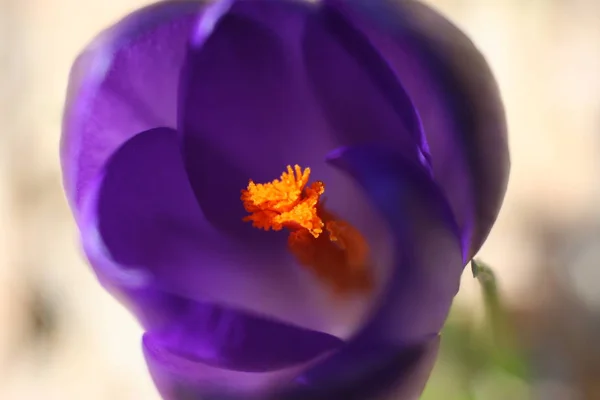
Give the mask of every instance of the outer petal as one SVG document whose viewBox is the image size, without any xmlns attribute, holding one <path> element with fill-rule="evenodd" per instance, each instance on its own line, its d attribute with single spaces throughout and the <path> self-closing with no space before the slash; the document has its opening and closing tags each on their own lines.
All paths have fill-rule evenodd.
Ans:
<svg viewBox="0 0 600 400">
<path fill-rule="evenodd" d="M 323 0 L 346 15 L 364 32 L 392 66 L 409 93 L 421 116 L 431 153 L 433 172 L 450 203 L 463 233 L 463 245 L 468 257 L 476 253 L 487 236 L 496 218 L 506 190 L 509 167 L 509 161 L 504 110 L 494 78 L 482 55 L 461 31 L 436 12 L 417 1 L 374 0 L 366 2 L 358 0 Z"/>
<path fill-rule="evenodd" d="M 328 335 L 294 326 L 215 302 L 247 297 L 247 302 L 269 300 L 255 293 L 246 294 L 262 283 L 235 268 L 251 268 L 255 260 L 241 249 L 229 248 L 225 239 L 210 236 L 188 183 L 175 136 L 169 128 L 158 128 L 140 134 L 129 140 L 110 158 L 92 199 L 84 201 L 83 234 L 87 252 L 101 280 L 131 305 L 155 342 L 174 353 L 217 368 L 242 371 L 271 371 L 306 362 L 340 345 L 340 340 Z M 266 292 L 279 286 L 275 274 L 262 275 L 259 270 L 256 274 L 269 281 L 261 289 Z M 232 263 L 226 258 L 229 252 L 240 258 Z M 214 302 L 193 300 L 207 298 Z M 199 293 L 185 291 L 190 287 Z"/>
<path fill-rule="evenodd" d="M 181 66 L 192 26 L 203 7 L 202 2 L 197 0 L 177 0 L 158 3 L 139 10 L 120 21 L 99 35 L 78 58 L 71 71 L 67 101 L 64 114 L 61 156 L 64 183 L 69 200 L 76 213 L 85 194 L 108 158 L 120 145 L 137 133 L 160 126 L 176 127 L 177 92 Z"/>
<path fill-rule="evenodd" d="M 224 400 L 228 399 L 247 400 L 252 399 L 263 400 L 275 392 L 285 392 L 293 383 L 294 378 L 303 370 L 318 361 L 317 360 L 281 369 L 263 372 L 249 372 L 228 370 L 217 368 L 193 358 L 188 355 L 175 352 L 151 334 L 145 334 L 143 342 L 145 356 L 152 376 L 160 393 L 165 400 Z M 294 346 L 293 342 L 287 342 L 288 346 Z"/>
<path fill-rule="evenodd" d="M 350 175 L 365 189 L 374 205 L 385 217 L 395 233 L 395 268 L 386 293 L 371 321 L 359 335 L 369 341 L 374 340 L 395 344 L 404 342 L 413 343 L 425 337 L 437 334 L 446 320 L 451 303 L 458 290 L 463 267 L 459 228 L 449 205 L 441 190 L 422 166 L 412 163 L 393 150 L 382 146 L 345 148 L 331 155 L 330 162 Z"/>
<path fill-rule="evenodd" d="M 307 367 L 307 365 L 270 374 L 240 374 L 223 377 L 218 375 L 218 371 L 210 370 L 189 360 L 178 358 L 153 342 L 151 338 L 146 337 L 144 341 L 144 349 L 153 377 L 165 400 L 326 400 L 360 400 L 381 398 L 391 394 L 390 400 L 417 400 L 422 391 L 435 361 L 440 339 L 435 337 L 421 343 L 386 353 L 385 362 L 381 358 L 376 363 L 371 362 L 369 372 L 358 376 L 352 374 L 340 375 L 340 381 L 324 386 L 311 386 L 307 384 L 307 377 L 291 385 L 291 377 Z M 205 390 L 205 383 L 208 378 L 220 382 L 222 390 L 218 393 Z M 235 389 L 245 388 L 242 395 Z M 373 357 L 366 356 L 365 360 L 374 361 Z"/>
<path fill-rule="evenodd" d="M 330 388 L 330 399 L 355 398 L 342 387 L 362 376 L 367 376 L 377 369 L 382 377 L 389 375 L 389 380 L 374 380 L 355 390 L 364 399 L 379 393 L 388 393 L 394 378 L 401 379 L 405 371 L 401 368 L 394 370 L 394 354 L 408 343 L 417 343 L 437 334 L 446 320 L 451 303 L 457 291 L 463 266 L 458 227 L 454 221 L 452 212 L 439 189 L 420 165 L 412 164 L 397 153 L 383 146 L 340 149 L 331 155 L 330 162 L 348 173 L 364 187 L 376 207 L 386 216 L 396 235 L 396 266 L 385 295 L 369 321 L 350 341 L 343 349 L 304 374 L 304 383 L 318 392 L 323 387 Z"/>
<path fill-rule="evenodd" d="M 368 347 L 344 352 L 345 360 L 338 360 L 348 362 L 336 366 L 336 370 L 325 371 L 330 365 L 324 363 L 315 367 L 302 377 L 303 386 L 290 396 L 289 400 L 352 400 L 375 399 L 402 400 L 415 400 L 419 398 L 430 375 L 435 362 L 439 346 L 439 335 L 416 344 L 405 346 L 401 348 L 383 346 L 378 348 Z"/>
</svg>

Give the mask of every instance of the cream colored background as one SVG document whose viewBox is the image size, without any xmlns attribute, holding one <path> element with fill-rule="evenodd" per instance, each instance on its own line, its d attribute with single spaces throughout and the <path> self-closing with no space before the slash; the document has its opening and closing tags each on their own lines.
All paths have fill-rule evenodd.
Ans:
<svg viewBox="0 0 600 400">
<path fill-rule="evenodd" d="M 98 285 L 78 251 L 76 233 L 60 185 L 58 147 L 62 103 L 70 64 L 79 50 L 103 26 L 148 1 L 131 0 L 0 0 L 0 168 L 0 400 L 158 399 L 146 373 L 140 349 L 141 332 L 129 314 Z M 537 241 L 538 224 L 565 227 L 598 219 L 600 104 L 600 2 L 593 0 L 429 0 L 470 35 L 490 61 L 505 97 L 509 123 L 513 166 L 508 196 L 498 223 L 480 256 L 496 267 L 506 299 L 515 307 L 533 309 L 553 293 L 542 288 L 544 254 Z M 478 313 L 478 292 L 467 273 L 457 304 Z M 600 281 L 598 270 L 591 269 L 578 282 Z M 52 319 L 31 317 L 46 315 L 45 308 L 62 310 Z M 596 308 L 598 299 L 581 298 Z M 586 290 L 576 292 L 585 297 Z"/>
</svg>

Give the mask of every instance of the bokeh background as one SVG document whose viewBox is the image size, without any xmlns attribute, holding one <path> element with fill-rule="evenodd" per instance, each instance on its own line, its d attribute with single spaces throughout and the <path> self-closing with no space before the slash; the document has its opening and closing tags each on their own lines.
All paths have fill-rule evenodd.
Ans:
<svg viewBox="0 0 600 400">
<path fill-rule="evenodd" d="M 482 293 L 482 287 L 468 269 L 445 331 L 441 356 L 423 398 L 427 400 L 518 400 L 523 399 L 562 400 L 600 400 L 600 143 L 600 0 L 427 0 L 467 32 L 489 60 L 497 76 L 507 106 L 513 166 L 507 197 L 497 225 L 479 257 L 494 269 L 498 293 Z M 141 330 L 129 314 L 99 286 L 80 254 L 76 232 L 61 188 L 58 153 L 62 104 L 69 67 L 78 51 L 105 25 L 149 0 L 0 0 L 0 233 L 0 399 L 7 400 L 105 400 L 159 400 L 144 366 L 140 345 Z M 481 280 L 488 289 L 494 284 L 485 275 Z"/>
</svg>

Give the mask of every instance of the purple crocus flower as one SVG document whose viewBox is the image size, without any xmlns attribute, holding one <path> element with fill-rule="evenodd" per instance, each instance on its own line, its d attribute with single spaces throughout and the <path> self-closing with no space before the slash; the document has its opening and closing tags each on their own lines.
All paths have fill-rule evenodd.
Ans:
<svg viewBox="0 0 600 400">
<path fill-rule="evenodd" d="M 415 1 L 357 0 L 237 0 L 211 2 L 180 0 L 164 1 L 136 11 L 102 32 L 77 59 L 71 73 L 61 148 L 64 183 L 86 253 L 100 282 L 135 314 L 146 331 L 142 343 L 151 374 L 164 399 L 286 399 L 363 400 L 393 394 L 397 400 L 418 397 L 431 370 L 444 324 L 464 266 L 482 245 L 498 213 L 506 187 L 509 162 L 504 114 L 496 85 L 484 58 L 458 29 L 434 11 Z M 289 165 L 302 167 L 274 182 Z"/>
</svg>

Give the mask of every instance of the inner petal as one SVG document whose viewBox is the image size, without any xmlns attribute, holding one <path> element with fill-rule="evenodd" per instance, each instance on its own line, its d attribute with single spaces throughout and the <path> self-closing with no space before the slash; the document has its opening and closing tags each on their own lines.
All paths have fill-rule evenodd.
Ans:
<svg viewBox="0 0 600 400">
<path fill-rule="evenodd" d="M 321 5 L 294 1 L 244 1 L 236 3 L 216 25 L 210 36 L 191 44 L 181 78 L 180 117 L 179 126 L 182 137 L 185 162 L 196 197 L 207 218 L 217 227 L 244 240 L 259 240 L 256 231 L 239 222 L 246 212 L 237 199 L 239 191 L 251 179 L 264 183 L 287 166 L 297 164 L 311 168 L 319 179 L 341 187 L 328 193 L 333 197 L 339 194 L 347 199 L 357 198 L 355 185 L 323 161 L 332 148 L 372 141 L 383 141 L 418 158 L 425 158 L 426 148 L 415 109 L 391 71 L 367 41 L 352 47 L 357 32 L 345 25 L 341 28 L 338 19 L 331 21 Z"/>
<path fill-rule="evenodd" d="M 369 342 L 384 342 L 393 345 L 421 340 L 425 337 L 438 334 L 447 318 L 451 303 L 458 290 L 460 278 L 464 265 L 460 237 L 460 232 L 451 209 L 441 191 L 426 171 L 385 146 L 351 147 L 334 152 L 329 160 L 332 164 L 348 173 L 363 186 L 373 202 L 393 228 L 395 239 L 395 256 L 393 273 L 381 302 L 370 320 L 352 341 L 359 340 Z"/>
<path fill-rule="evenodd" d="M 97 229 L 110 261 L 107 265 L 119 266 L 123 271 L 141 271 L 149 282 L 160 290 L 190 299 L 213 302 L 252 311 L 308 328 L 319 330 L 327 325 L 327 309 L 307 307 L 310 285 L 304 282 L 299 270 L 294 267 L 293 257 L 287 252 L 284 239 L 282 247 L 258 248 L 254 245 L 234 241 L 218 232 L 204 219 L 188 182 L 179 149 L 176 133 L 172 129 L 158 128 L 138 134 L 115 153 L 107 165 L 95 201 Z M 96 268 L 104 268 L 100 263 Z"/>
<path fill-rule="evenodd" d="M 313 89 L 326 117 L 341 145 L 359 146 L 371 142 L 383 142 L 428 166 L 429 160 L 428 147 L 417 111 L 408 95 L 392 69 L 365 35 L 353 26 L 340 12 L 324 3 L 318 12 L 308 19 L 302 44 L 305 64 L 309 83 Z"/>
<path fill-rule="evenodd" d="M 302 30 L 302 14 L 306 13 L 305 7 L 289 2 L 237 2 L 228 14 L 221 19 L 211 36 L 200 46 L 192 46 L 183 72 L 181 86 L 181 128 L 185 165 L 198 201 L 208 220 L 217 228 L 246 241 L 258 241 L 263 237 L 248 225 L 240 222 L 246 212 L 239 200 L 239 192 L 251 178 L 263 183 L 290 164 L 314 165 L 323 164 L 323 158 L 332 143 L 328 138 L 328 130 L 320 117 L 303 80 L 297 53 L 293 44 Z M 284 21 L 278 22 L 277 15 L 282 15 Z M 285 235 L 279 237 L 285 244 Z"/>
</svg>

